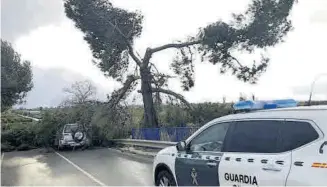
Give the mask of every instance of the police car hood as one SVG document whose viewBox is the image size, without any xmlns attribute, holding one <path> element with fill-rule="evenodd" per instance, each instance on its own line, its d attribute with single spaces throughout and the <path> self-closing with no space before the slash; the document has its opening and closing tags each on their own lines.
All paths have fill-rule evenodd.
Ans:
<svg viewBox="0 0 327 187">
<path fill-rule="evenodd" d="M 170 146 L 168 147 L 167 147 L 159 151 L 158 154 L 162 155 L 167 154 L 177 153 L 177 151 L 176 146 Z"/>
</svg>

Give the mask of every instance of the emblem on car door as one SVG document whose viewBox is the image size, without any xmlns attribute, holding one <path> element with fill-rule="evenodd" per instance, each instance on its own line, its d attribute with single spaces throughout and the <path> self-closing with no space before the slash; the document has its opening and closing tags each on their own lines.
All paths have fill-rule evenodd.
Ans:
<svg viewBox="0 0 327 187">
<path fill-rule="evenodd" d="M 196 168 L 192 168 L 191 172 L 192 182 L 193 185 L 198 185 L 197 178 L 197 173 L 195 169 Z"/>
</svg>

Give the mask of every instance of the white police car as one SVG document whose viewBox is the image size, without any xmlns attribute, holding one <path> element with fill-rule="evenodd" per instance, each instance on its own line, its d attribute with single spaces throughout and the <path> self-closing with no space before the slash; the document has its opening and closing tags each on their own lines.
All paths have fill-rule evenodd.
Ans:
<svg viewBox="0 0 327 187">
<path fill-rule="evenodd" d="M 261 110 L 230 115 L 213 120 L 199 129 L 185 141 L 181 142 L 174 146 L 163 149 L 156 156 L 154 160 L 153 173 L 154 182 L 156 186 L 238 186 L 248 185 L 261 186 L 287 186 L 306 185 L 310 186 L 327 185 L 327 106 L 290 107 L 298 104 L 293 100 L 276 100 L 271 102 L 260 102 L 246 101 L 234 104 L 234 109 L 239 110 L 266 109 L 270 107 L 270 110 Z"/>
</svg>

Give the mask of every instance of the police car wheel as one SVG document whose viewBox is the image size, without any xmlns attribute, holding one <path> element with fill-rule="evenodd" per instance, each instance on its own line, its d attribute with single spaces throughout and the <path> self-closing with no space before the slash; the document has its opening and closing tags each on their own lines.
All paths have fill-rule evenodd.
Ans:
<svg viewBox="0 0 327 187">
<path fill-rule="evenodd" d="M 174 178 L 171 173 L 165 170 L 161 171 L 160 171 L 157 177 L 156 184 L 156 186 L 176 186 L 176 182 L 175 182 Z"/>
</svg>

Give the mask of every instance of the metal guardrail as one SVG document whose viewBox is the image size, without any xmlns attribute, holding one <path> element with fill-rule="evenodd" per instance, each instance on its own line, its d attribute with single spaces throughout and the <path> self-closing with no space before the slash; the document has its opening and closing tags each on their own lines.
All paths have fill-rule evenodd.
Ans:
<svg viewBox="0 0 327 187">
<path fill-rule="evenodd" d="M 162 149 L 167 147 L 176 145 L 177 143 L 177 142 L 159 141 L 146 140 L 132 139 L 115 139 L 113 141 L 119 144 L 128 145 L 138 146 L 151 148 L 155 148 Z"/>
<path fill-rule="evenodd" d="M 148 140 L 155 141 L 159 141 L 178 142 L 187 139 L 188 137 L 198 130 L 198 128 L 196 127 L 160 127 L 158 128 L 132 128 L 131 137 L 133 139 Z"/>
</svg>

